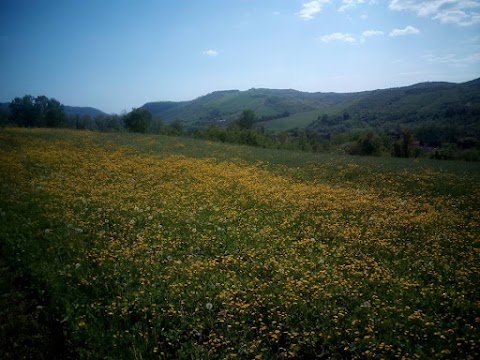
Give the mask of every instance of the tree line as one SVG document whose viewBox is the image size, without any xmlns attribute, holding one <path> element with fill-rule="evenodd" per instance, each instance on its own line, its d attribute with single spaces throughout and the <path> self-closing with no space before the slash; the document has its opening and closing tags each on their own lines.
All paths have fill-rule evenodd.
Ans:
<svg viewBox="0 0 480 360">
<path fill-rule="evenodd" d="M 313 131 L 308 128 L 300 130 L 295 129 L 278 133 L 268 132 L 262 127 L 256 126 L 257 120 L 253 111 L 245 110 L 237 120 L 226 126 L 213 125 L 196 130 L 193 135 L 198 138 L 216 141 L 234 143 L 260 147 L 317 152 L 334 151 L 350 155 L 369 156 L 386 156 L 406 158 L 426 157 L 443 160 L 460 159 L 472 161 L 480 161 L 480 143 L 475 137 L 457 137 L 454 142 L 438 142 L 442 146 L 433 147 L 426 141 L 427 137 L 424 127 L 410 128 L 397 126 L 396 130 L 388 131 L 365 129 L 352 129 L 348 131 L 333 133 L 328 133 Z M 343 113 L 342 118 L 348 120 L 351 116 L 347 113 Z"/>
<path fill-rule="evenodd" d="M 60 127 L 65 125 L 66 118 L 63 106 L 59 101 L 43 96 L 34 97 L 30 95 L 26 95 L 22 98 L 17 97 L 9 104 L 10 118 L 13 124 L 18 126 L 33 127 Z"/>
<path fill-rule="evenodd" d="M 220 124 L 191 128 L 187 128 L 180 119 L 167 123 L 158 118 L 154 118 L 150 112 L 141 108 L 134 108 L 129 113 L 108 115 L 104 114 L 94 116 L 88 115 L 65 115 L 64 107 L 59 101 L 43 96 L 34 97 L 29 94 L 21 98 L 15 98 L 8 106 L 8 111 L 0 111 L 0 125 L 9 125 L 25 127 L 61 127 L 84 130 L 147 133 L 175 136 L 189 136 L 201 139 L 259 147 L 317 152 L 336 151 L 351 155 L 409 157 L 429 157 L 437 159 L 460 159 L 480 161 L 480 144 L 476 138 L 463 138 L 454 143 L 449 143 L 445 146 L 430 148 L 425 140 L 434 138 L 439 129 L 423 127 L 415 130 L 400 127 L 394 132 L 387 132 L 368 130 L 352 130 L 335 133 L 326 133 L 312 126 L 304 130 L 295 129 L 278 133 L 269 132 L 256 124 L 265 119 L 256 117 L 255 112 L 249 109 L 243 111 L 237 119 L 226 124 Z M 326 116 L 319 117 L 317 121 L 324 123 L 334 120 Z M 349 113 L 345 113 L 341 116 L 344 121 L 350 120 Z"/>
<path fill-rule="evenodd" d="M 114 131 L 127 131 L 141 133 L 154 133 L 170 135 L 180 135 L 184 132 L 182 121 L 176 120 L 168 124 L 164 124 L 162 120 L 152 118 L 151 113 L 144 109 L 134 109 L 130 112 L 119 115 L 117 114 L 81 115 L 77 114 L 71 115 L 67 115 L 63 104 L 53 98 L 49 98 L 43 95 L 36 97 L 29 95 L 14 98 L 7 106 L 0 108 L 0 126 L 39 127 L 62 128 L 69 128 L 83 130 L 89 130 L 105 132 Z"/>
</svg>

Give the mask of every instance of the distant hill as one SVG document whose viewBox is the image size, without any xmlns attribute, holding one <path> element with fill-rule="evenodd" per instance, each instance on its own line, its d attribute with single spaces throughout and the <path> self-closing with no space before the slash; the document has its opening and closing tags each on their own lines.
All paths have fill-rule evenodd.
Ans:
<svg viewBox="0 0 480 360">
<path fill-rule="evenodd" d="M 179 119 L 190 125 L 199 126 L 224 120 L 228 121 L 237 118 L 243 110 L 248 109 L 254 110 L 258 118 L 269 119 L 288 116 L 297 113 L 314 110 L 322 107 L 331 106 L 351 98 L 353 94 L 317 93 L 309 93 L 292 90 L 251 89 L 246 91 L 232 90 L 214 92 L 191 101 L 179 102 L 155 102 L 147 103 L 141 107 L 151 112 L 154 117 L 159 117 L 167 121 Z"/>
<path fill-rule="evenodd" d="M 310 131 L 326 135 L 358 129 L 370 129 L 383 131 L 389 133 L 396 132 L 399 127 L 406 127 L 430 133 L 452 131 L 452 136 L 461 132 L 463 136 L 471 136 L 480 137 L 480 80 L 473 81 L 460 84 L 446 83 L 442 82 L 422 83 L 406 87 L 372 91 L 360 94 L 351 102 L 345 102 L 335 109 L 325 109 L 319 112 L 316 119 L 312 116 L 313 121 L 304 127 Z"/>
<path fill-rule="evenodd" d="M 273 131 L 279 131 L 295 129 L 304 129 L 328 136 L 332 133 L 338 133 L 358 129 L 374 129 L 390 131 L 401 126 L 417 127 L 423 125 L 452 126 L 463 127 L 469 133 L 480 132 L 480 78 L 472 81 L 460 84 L 441 82 L 431 82 L 416 84 L 411 86 L 353 93 L 308 93 L 295 90 L 251 89 L 246 91 L 232 90 L 214 92 L 191 101 L 175 102 L 150 102 L 141 107 L 151 112 L 154 117 L 159 117 L 168 122 L 179 119 L 191 127 L 200 127 L 208 124 L 229 122 L 237 118 L 244 109 L 253 109 L 259 120 L 259 125 Z"/>
<path fill-rule="evenodd" d="M 64 106 L 64 111 L 67 116 L 72 116 L 77 115 L 81 116 L 86 115 L 92 116 L 105 115 L 107 114 L 98 109 L 91 107 L 84 107 L 68 106 Z"/>
<path fill-rule="evenodd" d="M 105 115 L 107 114 L 98 109 L 91 107 L 86 107 L 68 106 L 64 105 L 64 111 L 67 116 L 78 115 L 82 116 L 83 115 L 97 116 L 100 115 Z M 9 102 L 5 103 L 0 103 L 0 112 L 9 112 Z"/>
</svg>

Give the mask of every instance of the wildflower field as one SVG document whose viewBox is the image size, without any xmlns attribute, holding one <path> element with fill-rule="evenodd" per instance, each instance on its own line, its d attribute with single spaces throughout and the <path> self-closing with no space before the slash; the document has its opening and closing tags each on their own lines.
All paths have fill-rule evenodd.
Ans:
<svg viewBox="0 0 480 360">
<path fill-rule="evenodd" d="M 361 158 L 267 150 L 170 137 L 57 130 L 0 129 L 0 225 L 1 257 L 13 268 L 23 274 L 48 301 L 40 309 L 52 315 L 60 325 L 75 359 L 300 359 L 333 358 L 479 359 L 480 351 L 480 164 L 397 159 Z"/>
</svg>

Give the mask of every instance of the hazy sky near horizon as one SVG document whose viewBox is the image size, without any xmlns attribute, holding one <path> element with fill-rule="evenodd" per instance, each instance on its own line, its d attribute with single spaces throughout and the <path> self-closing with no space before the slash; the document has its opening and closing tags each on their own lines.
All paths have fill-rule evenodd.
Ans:
<svg viewBox="0 0 480 360">
<path fill-rule="evenodd" d="M 128 111 L 149 101 L 172 100 L 190 100 L 216 90 L 260 88 L 289 88 L 312 92 L 350 92 L 409 85 L 425 81 L 465 82 L 480 77 L 480 0 L 185 0 L 181 1 L 167 0 L 42 0 L 1 0 L 0 8 L 0 102 L 9 102 L 15 97 L 27 94 L 52 96 L 66 105 L 95 107 L 109 113 Z"/>
</svg>

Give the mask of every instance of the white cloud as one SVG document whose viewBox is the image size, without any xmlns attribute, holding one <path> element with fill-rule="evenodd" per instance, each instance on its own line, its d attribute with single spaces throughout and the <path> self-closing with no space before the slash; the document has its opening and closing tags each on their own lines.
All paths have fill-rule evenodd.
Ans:
<svg viewBox="0 0 480 360">
<path fill-rule="evenodd" d="M 476 36 L 470 38 L 463 41 L 462 40 L 462 44 L 467 44 L 480 45 L 480 35 L 476 35 Z"/>
<path fill-rule="evenodd" d="M 460 60 L 463 62 L 466 63 L 480 63 L 480 52 L 476 53 L 475 53 Z"/>
<path fill-rule="evenodd" d="M 218 51 L 212 49 L 208 49 L 203 52 L 203 55 L 210 57 L 214 57 L 218 56 Z"/>
<path fill-rule="evenodd" d="M 401 11 L 410 11 L 414 12 L 419 16 L 426 17 L 430 17 L 443 23 L 452 23 L 463 26 L 467 26 L 480 23 L 480 1 L 476 0 L 391 0 L 389 6 L 390 10 Z"/>
<path fill-rule="evenodd" d="M 375 30 L 367 30 L 362 33 L 362 37 L 367 37 L 378 36 L 385 34 L 384 33 L 383 31 Z"/>
<path fill-rule="evenodd" d="M 344 11 L 354 7 L 358 5 L 364 4 L 367 1 L 363 0 L 343 0 L 342 2 L 342 6 L 338 9 L 340 12 L 344 12 Z"/>
<path fill-rule="evenodd" d="M 315 14 L 320 13 L 324 5 L 330 3 L 330 0 L 315 0 L 305 3 L 302 4 L 302 10 L 299 11 L 296 15 L 307 20 L 309 20 L 313 19 Z"/>
<path fill-rule="evenodd" d="M 344 11 L 352 9 L 360 5 L 366 4 L 371 5 L 375 4 L 378 1 L 376 0 L 342 0 L 342 4 L 338 10 L 340 12 L 344 12 Z"/>
<path fill-rule="evenodd" d="M 462 66 L 470 64 L 474 64 L 480 62 L 480 51 L 463 57 L 459 57 L 454 54 L 448 54 L 440 56 L 430 53 L 423 55 L 421 58 L 425 61 L 432 63 L 439 63 L 457 66 Z"/>
<path fill-rule="evenodd" d="M 340 41 L 345 42 L 352 43 L 356 41 L 354 37 L 350 34 L 346 33 L 337 32 L 330 34 L 321 36 L 319 40 L 325 43 L 326 43 L 334 41 Z"/>
<path fill-rule="evenodd" d="M 461 10 L 451 10 L 447 11 L 444 11 L 437 14 L 432 19 L 438 20 L 443 23 L 452 23 L 463 26 L 467 26 L 472 25 L 476 23 L 480 23 L 480 13 L 467 13 Z"/>
<path fill-rule="evenodd" d="M 421 32 L 416 28 L 412 26 L 407 26 L 406 28 L 402 29 L 396 29 L 392 30 L 389 34 L 390 37 L 394 37 L 401 36 L 418 34 Z"/>
<path fill-rule="evenodd" d="M 384 35 L 384 33 L 383 31 L 375 30 L 367 30 L 363 32 L 360 39 L 361 43 L 363 43 L 367 40 L 365 39 L 371 37 L 376 36 L 380 36 Z"/>
<path fill-rule="evenodd" d="M 279 11 L 273 11 L 272 15 L 273 14 L 275 16 L 277 16 L 281 14 Z"/>
</svg>

